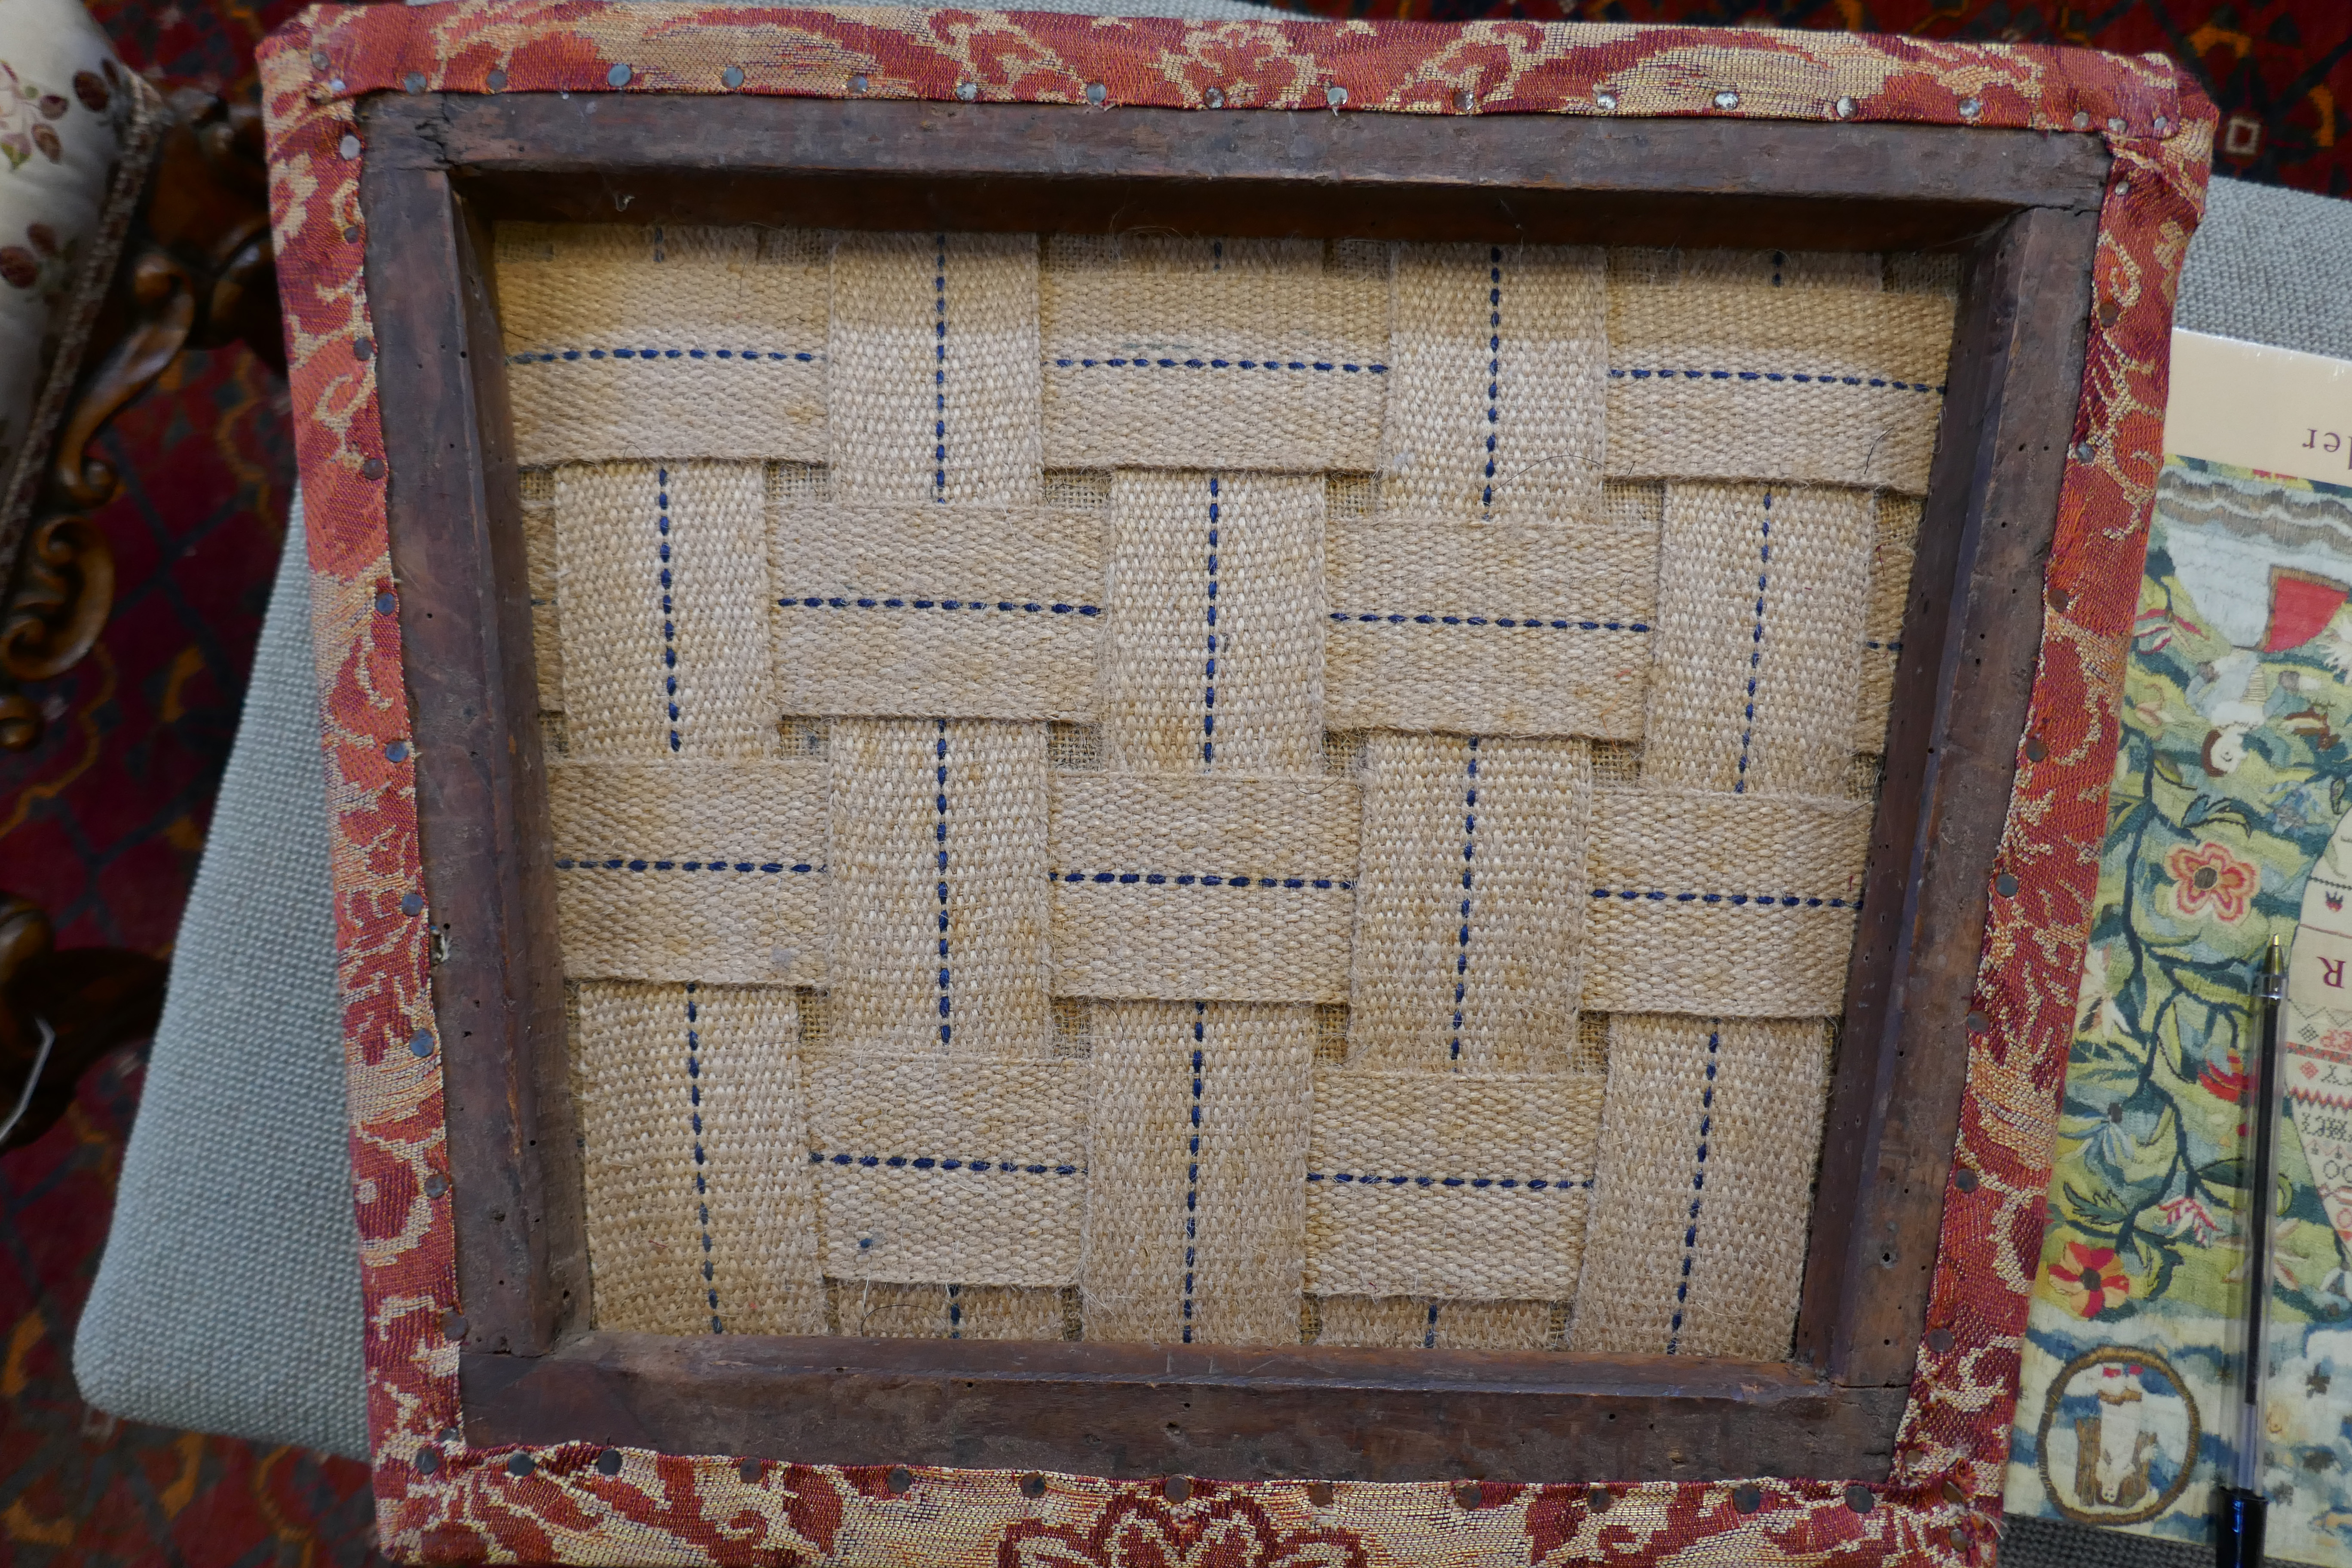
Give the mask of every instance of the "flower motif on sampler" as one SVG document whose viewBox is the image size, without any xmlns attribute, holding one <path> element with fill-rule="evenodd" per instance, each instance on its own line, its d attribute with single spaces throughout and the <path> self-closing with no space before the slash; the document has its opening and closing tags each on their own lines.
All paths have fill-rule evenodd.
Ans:
<svg viewBox="0 0 2352 1568">
<path fill-rule="evenodd" d="M 2178 912 L 2186 919 L 2209 910 L 2216 918 L 2231 923 L 2242 920 L 2249 910 L 2251 898 L 2259 886 L 2259 869 L 2233 856 L 2223 844 L 2210 842 L 2193 847 L 2185 846 L 2173 849 L 2165 863 L 2173 879 L 2172 897 Z"/>
<path fill-rule="evenodd" d="M 2129 1299 L 2134 1289 L 2131 1278 L 2119 1265 L 2114 1249 L 2069 1242 L 2063 1258 L 2049 1267 L 2048 1274 L 2053 1289 L 2080 1317 L 2092 1318 Z"/>
<path fill-rule="evenodd" d="M 998 1568 L 1366 1568 L 1369 1559 L 1361 1540 L 1352 1531 L 1339 1529 L 1282 1531 L 1260 1503 L 1245 1493 L 1218 1492 L 1203 1486 L 1187 1504 L 1171 1505 L 1154 1498 L 1127 1493 L 1118 1496 L 1089 1527 L 1045 1524 L 1035 1520 L 1015 1523 L 998 1545 Z"/>
</svg>

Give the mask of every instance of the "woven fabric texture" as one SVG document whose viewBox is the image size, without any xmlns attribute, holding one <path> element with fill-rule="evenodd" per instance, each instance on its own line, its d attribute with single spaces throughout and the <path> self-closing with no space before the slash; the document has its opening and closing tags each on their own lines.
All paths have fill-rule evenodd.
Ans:
<svg viewBox="0 0 2352 1568">
<path fill-rule="evenodd" d="M 258 645 L 245 710 L 215 809 L 209 842 L 179 930 L 164 1012 L 155 1033 L 140 1112 L 122 1160 L 114 1224 L 73 1346 L 73 1374 L 89 1404 L 126 1418 L 314 1447 L 359 1458 L 367 1456 L 357 1229 L 346 1146 L 344 1079 L 334 1047 L 341 1027 L 334 980 L 335 923 L 327 868 L 328 812 L 309 622 L 309 572 L 298 499 Z"/>
<path fill-rule="evenodd" d="M 1785 1355 L 1904 598 L 1955 305 L 1953 270 L 1910 258 L 1310 242 L 507 226 L 497 247 L 533 585 L 597 1323 L 646 1331 L 847 1332 Z"/>
</svg>

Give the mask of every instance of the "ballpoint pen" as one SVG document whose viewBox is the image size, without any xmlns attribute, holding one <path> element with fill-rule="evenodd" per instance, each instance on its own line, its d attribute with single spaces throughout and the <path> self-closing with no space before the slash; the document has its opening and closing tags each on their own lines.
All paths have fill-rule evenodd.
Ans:
<svg viewBox="0 0 2352 1568">
<path fill-rule="evenodd" d="M 2266 1371 L 2265 1325 L 2271 1268 L 2269 1259 L 2274 1124 L 2273 1103 L 2284 991 L 2284 948 L 2273 935 L 2265 952 L 2254 993 L 2259 1019 L 2258 1053 L 2247 1087 L 2252 1145 L 2248 1179 L 2250 1188 L 2245 1275 L 2246 1302 L 2240 1416 L 2232 1483 L 2221 1490 L 2216 1542 L 2218 1568 L 2259 1568 L 2263 1561 L 2267 1507 L 2262 1486 L 2265 1443 L 2263 1394 Z"/>
</svg>

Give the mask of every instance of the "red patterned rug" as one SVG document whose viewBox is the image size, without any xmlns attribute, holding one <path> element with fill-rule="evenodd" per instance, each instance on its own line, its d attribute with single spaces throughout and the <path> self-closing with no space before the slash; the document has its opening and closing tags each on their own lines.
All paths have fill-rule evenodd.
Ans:
<svg viewBox="0 0 2352 1568">
<path fill-rule="evenodd" d="M 36 690 L 51 727 L 34 752 L 0 755 L 0 878 L 53 912 L 62 942 L 169 951 L 236 721 L 291 489 L 285 384 L 237 349 L 198 356 L 126 414 L 104 444 L 107 458 L 130 478 L 125 495 L 99 516 L 119 559 L 120 605 L 97 651 L 77 670 Z M 141 1076 L 137 1058 L 126 1052 L 91 1071 L 72 1113 L 40 1142 L 0 1161 L 0 1560 L 29 1568 L 353 1564 L 374 1561 L 363 1468 L 348 1461 L 110 1421 L 79 1403 L 68 1368 L 73 1326 L 94 1274 Z M 2115 0 L 2079 6 L 1993 0 L 1286 0 L 1291 8 L 1325 16 L 1454 19 L 1506 15 L 1588 20 L 1771 25 L 2087 45 L 2129 53 L 2160 50 L 2194 64 L 2222 111 L 2221 172 L 2324 193 L 2352 195 L 2352 7 L 2338 0 Z M 92 8 L 129 62 L 162 80 L 249 89 L 253 43 L 296 7 L 285 0 L 100 0 Z"/>
</svg>

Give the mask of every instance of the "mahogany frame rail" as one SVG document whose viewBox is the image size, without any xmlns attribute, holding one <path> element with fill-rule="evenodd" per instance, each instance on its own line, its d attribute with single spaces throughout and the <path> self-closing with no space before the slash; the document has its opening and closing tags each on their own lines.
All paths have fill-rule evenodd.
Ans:
<svg viewBox="0 0 2352 1568">
<path fill-rule="evenodd" d="M 1276 114 L 759 97 L 409 93 L 363 102 L 366 261 L 390 477 L 389 529 L 415 734 L 425 880 L 432 910 L 463 1317 L 457 1315 L 466 1435 L 476 1445 L 581 1441 L 824 1463 L 917 1464 L 1246 1479 L 1704 1480 L 1741 1474 L 1885 1478 L 1916 1362 L 1958 1117 L 1985 907 L 2042 627 L 2042 584 L 2077 399 L 2107 149 L 2096 134 L 1766 121 Z M 820 226 L 1107 231 L 1149 226 L 1232 233 L 1958 252 L 1963 289 L 1902 648 L 1791 1363 L 1512 1352 L 653 1335 L 590 1331 L 581 1175 L 573 1134 L 522 536 L 488 226 L 498 218 L 749 222 Z"/>
</svg>

